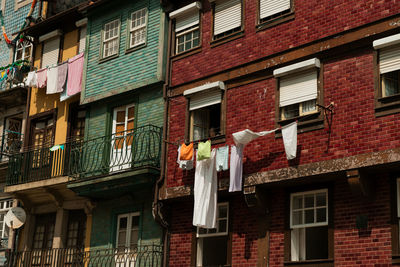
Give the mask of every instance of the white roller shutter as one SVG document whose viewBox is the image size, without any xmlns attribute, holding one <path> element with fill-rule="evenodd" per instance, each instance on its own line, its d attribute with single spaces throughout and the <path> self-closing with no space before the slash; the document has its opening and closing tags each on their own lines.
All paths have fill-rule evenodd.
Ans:
<svg viewBox="0 0 400 267">
<path fill-rule="evenodd" d="M 241 16 L 242 14 L 241 7 L 242 9 L 241 0 L 219 0 L 215 2 L 214 32 L 214 36 L 236 28 L 241 26 L 242 19 Z"/>
<path fill-rule="evenodd" d="M 190 103 L 189 108 L 190 110 L 194 110 L 220 103 L 221 103 L 222 93 L 223 92 L 219 89 L 211 89 L 213 90 L 208 90 L 204 92 L 193 94 L 195 95 L 191 96 L 189 101 Z"/>
<path fill-rule="evenodd" d="M 80 30 L 79 48 L 79 53 L 81 53 L 85 51 L 86 41 L 86 37 L 87 27 L 85 26 L 83 27 L 81 27 Z"/>
<path fill-rule="evenodd" d="M 43 68 L 49 66 L 51 66 L 58 63 L 59 53 L 60 43 L 60 39 L 61 38 L 57 37 L 46 41 L 44 41 L 43 46 L 42 67 Z"/>
<path fill-rule="evenodd" d="M 290 9 L 290 0 L 260 0 L 260 19 L 262 19 L 268 17 L 286 10 Z"/>
<path fill-rule="evenodd" d="M 282 107 L 294 104 L 300 103 L 305 101 L 312 100 L 317 98 L 317 86 L 318 82 L 317 77 L 317 70 L 308 71 L 286 76 L 280 78 L 280 89 L 279 87 L 280 95 L 280 107 Z"/>
<path fill-rule="evenodd" d="M 395 71 L 400 69 L 400 46 L 397 45 L 392 47 L 380 49 L 379 52 L 379 62 L 380 72 L 381 74 L 390 72 Z"/>
<path fill-rule="evenodd" d="M 186 13 L 176 18 L 176 22 L 175 31 L 178 32 L 187 29 L 191 27 L 199 24 L 199 12 L 198 10 L 194 10 Z"/>
</svg>

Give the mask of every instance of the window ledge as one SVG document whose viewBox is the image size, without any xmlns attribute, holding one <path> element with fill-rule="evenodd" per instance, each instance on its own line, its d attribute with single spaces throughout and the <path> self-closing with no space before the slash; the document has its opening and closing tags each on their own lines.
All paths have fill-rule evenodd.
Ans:
<svg viewBox="0 0 400 267">
<path fill-rule="evenodd" d="M 323 267 L 329 267 L 334 266 L 334 260 L 332 259 L 320 259 L 318 260 L 314 260 L 296 261 L 286 261 L 284 262 L 284 266 L 294 266 L 292 267 L 301 266 L 311 266 L 316 267 L 314 266 Z"/>
<path fill-rule="evenodd" d="M 140 44 L 136 46 L 129 48 L 128 47 L 125 51 L 125 54 L 131 53 L 132 52 L 143 48 L 147 46 L 147 43 L 142 43 L 144 44 Z"/>
<path fill-rule="evenodd" d="M 392 257 L 392 263 L 395 264 L 399 264 L 400 262 L 400 254 L 393 254 Z"/>
<path fill-rule="evenodd" d="M 116 58 L 120 55 L 118 54 L 114 54 L 116 55 L 109 56 L 105 58 L 101 58 L 99 59 L 99 63 L 107 62 L 108 61 Z"/>
<path fill-rule="evenodd" d="M 183 58 L 185 58 L 192 55 L 199 53 L 202 51 L 202 47 L 200 46 L 193 48 L 175 55 L 171 56 L 171 59 L 174 61 L 179 60 Z"/>
<path fill-rule="evenodd" d="M 289 12 L 291 13 L 284 14 L 278 17 L 272 18 L 269 20 L 262 22 L 259 23 L 256 27 L 256 31 L 258 32 L 280 24 L 294 19 L 295 17 L 295 16 L 294 12 Z"/>
<path fill-rule="evenodd" d="M 240 31 L 235 32 L 226 36 L 211 41 L 210 44 L 211 47 L 215 47 L 226 43 L 231 41 L 235 40 L 244 36 L 244 30 L 240 30 Z"/>
<path fill-rule="evenodd" d="M 400 113 L 400 94 L 390 96 L 386 97 L 377 98 L 375 102 L 375 116 L 378 117 L 389 115 L 397 113 Z"/>
<path fill-rule="evenodd" d="M 297 120 L 301 120 L 298 123 L 298 133 L 302 133 L 317 130 L 322 129 L 325 127 L 324 122 L 323 112 L 319 111 L 312 114 L 300 116 L 285 120 L 281 120 L 277 122 L 277 127 L 281 127 L 293 122 Z M 275 132 L 275 138 L 279 138 L 283 136 L 282 135 L 281 130 L 279 130 Z M 309 119 L 302 121 L 305 118 L 309 118 Z"/>
</svg>

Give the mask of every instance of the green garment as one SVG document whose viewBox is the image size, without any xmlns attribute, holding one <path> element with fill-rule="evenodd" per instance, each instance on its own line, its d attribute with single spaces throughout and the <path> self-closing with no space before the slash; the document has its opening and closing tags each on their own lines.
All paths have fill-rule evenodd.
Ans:
<svg viewBox="0 0 400 267">
<path fill-rule="evenodd" d="M 198 143 L 198 147 L 197 160 L 200 160 L 209 159 L 211 155 L 211 141 L 209 140 L 205 142 L 200 142 Z"/>
</svg>

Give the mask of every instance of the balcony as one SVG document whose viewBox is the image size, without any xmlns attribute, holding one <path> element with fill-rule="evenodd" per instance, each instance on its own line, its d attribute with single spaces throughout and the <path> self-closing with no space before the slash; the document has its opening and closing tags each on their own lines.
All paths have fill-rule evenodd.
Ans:
<svg viewBox="0 0 400 267">
<path fill-rule="evenodd" d="M 7 161 L 9 157 L 13 154 L 20 152 L 20 150 L 22 146 L 23 138 L 22 140 L 23 136 L 21 133 L 8 130 L 6 130 L 3 136 L 0 136 L 0 162 Z"/>
<path fill-rule="evenodd" d="M 8 251 L 7 256 L 7 262 L 4 266 L 13 267 L 84 267 L 88 266 L 115 267 L 157 267 L 162 266 L 163 250 L 162 246 L 158 245 L 147 245 L 134 248 L 127 248 L 95 249 L 88 251 L 82 249 L 72 248 L 50 249 L 15 252 Z"/>
<path fill-rule="evenodd" d="M 6 185 L 10 186 L 52 179 L 58 177 L 69 177 L 75 180 L 79 181 L 118 174 L 146 169 L 152 169 L 158 171 L 160 162 L 162 128 L 151 125 L 137 128 L 132 130 L 118 133 L 86 141 L 75 141 L 56 146 L 50 146 L 15 154 L 9 156 L 8 172 L 7 174 Z"/>
</svg>

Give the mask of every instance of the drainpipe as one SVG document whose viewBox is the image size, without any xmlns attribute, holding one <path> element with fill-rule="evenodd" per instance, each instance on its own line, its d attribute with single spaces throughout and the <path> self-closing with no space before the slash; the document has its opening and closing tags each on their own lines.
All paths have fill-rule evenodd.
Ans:
<svg viewBox="0 0 400 267">
<path fill-rule="evenodd" d="M 171 73 L 171 60 L 170 62 L 171 51 L 172 21 L 170 20 L 168 24 L 168 31 L 167 56 L 165 82 L 163 86 L 164 113 L 163 118 L 163 128 L 161 152 L 161 163 L 160 178 L 156 181 L 152 211 L 154 219 L 164 228 L 163 245 L 164 245 L 163 252 L 163 266 L 166 267 L 168 264 L 169 236 L 169 225 L 161 211 L 163 203 L 158 201 L 159 195 L 159 191 L 162 184 L 165 180 L 166 166 L 167 160 L 167 145 L 165 141 L 168 133 L 167 126 L 168 128 L 168 118 L 169 102 L 167 92 L 168 92 L 169 84 Z"/>
</svg>

